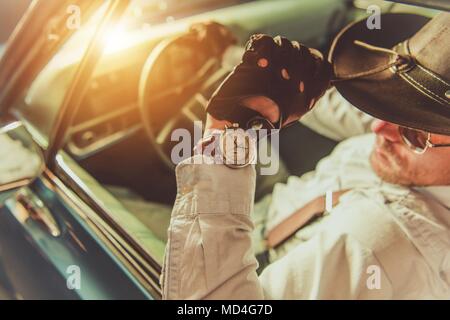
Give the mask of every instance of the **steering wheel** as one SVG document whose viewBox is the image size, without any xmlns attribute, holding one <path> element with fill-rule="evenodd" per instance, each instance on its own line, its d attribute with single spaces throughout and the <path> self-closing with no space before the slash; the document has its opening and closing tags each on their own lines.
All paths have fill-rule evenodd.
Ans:
<svg viewBox="0 0 450 320">
<path fill-rule="evenodd" d="M 171 141 L 171 135 L 174 129 L 183 128 L 190 131 L 192 138 L 194 129 L 193 123 L 200 121 L 204 122 L 206 115 L 205 111 L 209 98 L 220 83 L 232 69 L 222 65 L 222 55 L 213 55 L 198 49 L 198 44 L 184 34 L 161 41 L 153 50 L 146 61 L 140 77 L 138 100 L 138 105 L 145 133 L 162 161 L 172 171 L 176 166 L 171 159 L 172 149 L 177 142 Z M 189 145 L 194 146 L 195 141 L 191 140 Z"/>
</svg>

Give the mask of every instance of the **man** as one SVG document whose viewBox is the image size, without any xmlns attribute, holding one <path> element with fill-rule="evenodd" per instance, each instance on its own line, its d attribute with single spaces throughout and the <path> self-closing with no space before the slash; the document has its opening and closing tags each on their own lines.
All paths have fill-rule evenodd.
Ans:
<svg viewBox="0 0 450 320">
<path fill-rule="evenodd" d="M 322 132 L 345 138 L 341 123 L 358 123 L 360 130 L 350 128 L 353 133 L 362 133 L 370 124 L 374 134 L 355 136 L 344 141 L 311 172 L 299 178 L 291 177 L 286 185 L 276 185 L 268 211 L 253 220 L 264 225 L 263 235 L 270 263 L 258 278 L 254 250 L 258 250 L 258 235 L 252 234 L 254 225 L 252 219 L 255 172 L 252 166 L 234 169 L 224 165 L 192 164 L 208 156 L 201 154 L 177 166 L 178 193 L 172 215 L 162 279 L 164 299 L 405 299 L 450 298 L 450 70 L 447 62 L 450 54 L 450 14 L 441 14 L 424 26 L 426 19 L 416 15 L 392 14 L 382 16 L 382 31 L 366 30 L 364 21 L 346 27 L 334 41 L 330 55 L 337 90 L 355 106 L 381 120 L 374 120 L 341 101 L 336 91 L 330 91 L 318 102 L 318 106 L 301 120 Z M 238 121 L 239 105 L 258 112 L 272 123 L 281 123 L 281 127 L 301 117 L 323 93 L 328 84 L 317 54 L 313 51 L 301 62 L 313 65 L 308 74 L 295 75 L 289 57 L 295 48 L 304 56 L 309 54 L 297 44 L 286 44 L 285 40 L 275 39 L 279 48 L 250 43 L 242 62 L 218 90 L 210 103 L 209 127 L 222 130 L 227 123 Z M 312 217 L 310 207 L 320 207 L 321 196 L 333 190 L 338 198 L 319 223 L 305 224 L 305 218 Z M 288 67 L 276 79 L 270 76 L 270 87 L 264 87 L 265 75 L 255 68 L 278 67 L 286 63 Z M 263 86 L 237 84 L 236 79 L 250 79 L 256 73 Z M 279 84 L 296 78 L 296 86 Z M 293 103 L 299 103 L 298 109 L 292 108 Z"/>
</svg>

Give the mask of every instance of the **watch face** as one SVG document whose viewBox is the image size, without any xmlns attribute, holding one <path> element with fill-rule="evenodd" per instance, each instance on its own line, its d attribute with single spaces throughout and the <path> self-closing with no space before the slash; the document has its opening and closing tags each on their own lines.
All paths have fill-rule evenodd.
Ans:
<svg viewBox="0 0 450 320">
<path fill-rule="evenodd" d="M 224 131 L 221 137 L 220 143 L 220 147 L 224 163 L 225 164 L 232 167 L 242 167 L 255 162 L 256 158 L 256 142 L 255 138 L 248 133 L 241 129 L 228 129 Z"/>
</svg>

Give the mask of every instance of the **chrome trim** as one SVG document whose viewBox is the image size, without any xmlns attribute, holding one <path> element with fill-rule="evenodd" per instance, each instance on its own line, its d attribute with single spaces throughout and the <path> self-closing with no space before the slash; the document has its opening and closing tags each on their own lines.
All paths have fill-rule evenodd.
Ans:
<svg viewBox="0 0 450 320">
<path fill-rule="evenodd" d="M 0 128 L 0 134 L 3 134 L 16 129 L 20 127 L 23 124 L 19 121 L 16 121 L 9 123 L 4 126 Z"/>
<path fill-rule="evenodd" d="M 12 182 L 7 183 L 3 184 L 0 185 L 0 192 L 8 191 L 11 190 L 23 187 L 28 185 L 31 183 L 32 179 L 31 179 L 25 178 L 27 179 L 23 179 Z"/>
</svg>

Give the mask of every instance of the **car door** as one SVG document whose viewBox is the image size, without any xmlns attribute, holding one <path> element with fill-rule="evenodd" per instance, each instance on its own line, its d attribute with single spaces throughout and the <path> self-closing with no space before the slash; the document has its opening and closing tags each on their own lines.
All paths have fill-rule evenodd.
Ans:
<svg viewBox="0 0 450 320">
<path fill-rule="evenodd" d="M 73 0 L 69 1 L 52 0 L 34 2 L 18 26 L 0 62 L 0 121 L 20 120 L 28 130 L 45 156 L 45 169 L 30 182 L 17 186 L 0 186 L 0 299 L 142 299 L 158 297 L 159 293 L 156 276 L 149 276 L 148 266 L 119 233 L 90 205 L 55 175 L 53 171 L 56 153 L 52 146 L 59 141 L 59 130 L 64 130 L 63 113 L 76 106 L 83 86 L 79 84 L 88 79 L 101 51 L 97 42 L 109 24 L 120 16 L 126 8 L 128 1 L 117 0 L 99 1 Z M 42 71 L 71 36 L 74 30 L 62 26 L 67 18 L 79 9 L 83 14 L 83 21 L 99 13 L 99 18 L 91 37 L 87 37 L 87 45 L 80 64 L 75 68 L 73 78 L 63 93 L 56 113 L 46 135 L 33 124 L 27 113 L 18 111 L 17 102 L 24 93 L 30 90 L 29 86 L 33 79 Z M 36 113 L 45 118 L 46 109 Z"/>
</svg>

